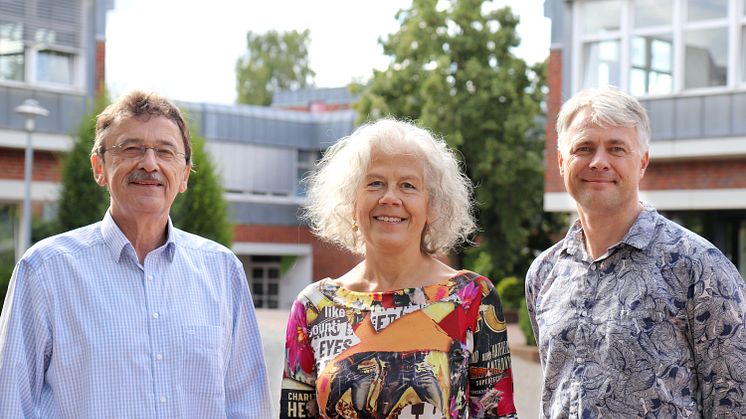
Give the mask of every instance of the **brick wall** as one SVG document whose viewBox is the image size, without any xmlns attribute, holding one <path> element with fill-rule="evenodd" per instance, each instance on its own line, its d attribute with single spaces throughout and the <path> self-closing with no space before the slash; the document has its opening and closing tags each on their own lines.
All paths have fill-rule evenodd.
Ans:
<svg viewBox="0 0 746 419">
<path fill-rule="evenodd" d="M 356 265 L 361 259 L 354 255 L 320 241 L 304 226 L 277 226 L 255 225 L 236 225 L 234 233 L 234 242 L 254 242 L 300 244 L 311 244 L 313 256 L 313 279 L 317 280 L 326 277 L 338 277 Z"/>
<path fill-rule="evenodd" d="M 32 173 L 32 177 L 34 181 L 42 181 L 57 182 L 61 180 L 60 171 L 60 155 L 50 152 L 37 150 L 34 154 Z M 22 149 L 4 148 L 0 148 L 0 179 L 9 180 L 24 180 L 24 167 L 25 151 Z"/>
<path fill-rule="evenodd" d="M 96 93 L 101 93 L 101 91 L 105 86 L 105 41 L 99 40 L 96 43 L 96 58 L 95 69 Z"/>
<path fill-rule="evenodd" d="M 641 189 L 646 190 L 693 189 L 746 188 L 746 158 L 738 159 L 706 160 L 696 160 L 661 162 L 652 161 L 641 183 Z"/>
</svg>

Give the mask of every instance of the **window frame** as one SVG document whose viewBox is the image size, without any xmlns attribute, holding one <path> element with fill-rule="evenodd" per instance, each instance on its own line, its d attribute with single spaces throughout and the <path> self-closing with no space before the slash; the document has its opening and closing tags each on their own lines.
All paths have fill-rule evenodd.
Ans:
<svg viewBox="0 0 746 419">
<path fill-rule="evenodd" d="M 89 24 L 85 18 L 85 12 L 82 8 L 80 20 L 81 24 L 76 29 L 80 47 L 76 47 L 61 45 L 45 40 L 39 40 L 21 39 L 24 59 L 23 80 L 8 80 L 0 78 L 0 86 L 28 88 L 42 88 L 47 91 L 63 93 L 72 93 L 79 94 L 85 91 L 85 83 L 87 75 L 86 62 L 86 54 L 96 54 L 96 45 L 89 43 L 84 35 L 88 32 Z M 50 82 L 39 80 L 37 72 L 38 58 L 41 51 L 49 51 L 72 55 L 71 76 L 71 84 Z M 53 32 L 59 25 L 55 22 L 50 22 L 47 31 Z M 20 19 L 21 33 L 25 33 L 23 28 L 28 24 L 26 20 Z M 11 16 L 0 16 L 4 20 L 11 20 Z"/>
<path fill-rule="evenodd" d="M 574 3 L 572 10 L 571 62 L 572 68 L 570 74 L 571 91 L 576 92 L 586 87 L 599 87 L 597 86 L 584 86 L 585 66 L 585 48 L 588 43 L 606 40 L 617 40 L 620 46 L 619 57 L 620 72 L 619 79 L 619 88 L 627 92 L 631 92 L 632 50 L 632 39 L 637 36 L 644 36 L 670 34 L 673 41 L 672 52 L 672 92 L 665 94 L 646 93 L 635 95 L 643 99 L 654 98 L 700 96 L 704 94 L 716 94 L 746 89 L 746 50 L 742 46 L 746 41 L 746 0 L 728 0 L 728 13 L 726 17 L 692 22 L 686 22 L 688 0 L 673 0 L 672 25 L 657 25 L 639 28 L 634 28 L 634 0 L 622 0 L 622 13 L 619 30 L 592 34 L 584 34 L 584 5 L 592 0 L 581 0 Z M 686 67 L 685 46 L 687 32 L 695 30 L 717 29 L 726 28 L 728 36 L 726 84 L 721 86 L 709 86 L 693 88 L 685 88 Z"/>
</svg>

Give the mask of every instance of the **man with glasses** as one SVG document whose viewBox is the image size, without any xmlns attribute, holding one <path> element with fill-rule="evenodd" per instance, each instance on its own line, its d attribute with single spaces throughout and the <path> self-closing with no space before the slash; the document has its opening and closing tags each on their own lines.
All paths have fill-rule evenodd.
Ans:
<svg viewBox="0 0 746 419">
<path fill-rule="evenodd" d="M 270 417 L 270 401 L 266 370 L 255 315 L 243 268 L 233 253 L 221 245 L 173 227 L 168 214 L 177 194 L 186 190 L 191 167 L 190 133 L 179 110 L 166 98 L 135 91 L 109 106 L 97 117 L 96 134 L 91 160 L 95 182 L 109 190 L 111 202 L 103 221 L 41 241 L 26 252 L 14 271 L 0 322 L 0 418 L 31 417 L 92 418 L 120 417 L 165 418 Z"/>
</svg>

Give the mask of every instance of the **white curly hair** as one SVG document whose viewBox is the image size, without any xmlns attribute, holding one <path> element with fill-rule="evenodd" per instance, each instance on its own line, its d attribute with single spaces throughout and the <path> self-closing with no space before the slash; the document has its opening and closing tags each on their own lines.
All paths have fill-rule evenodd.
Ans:
<svg viewBox="0 0 746 419">
<path fill-rule="evenodd" d="M 427 130 L 416 126 L 412 123 L 391 118 L 385 118 L 361 126 L 349 136 L 341 139 L 326 150 L 315 171 L 303 180 L 307 185 L 307 202 L 303 210 L 303 216 L 314 233 L 320 238 L 357 254 L 365 255 L 365 244 L 361 232 L 354 228 L 353 215 L 356 195 L 374 152 L 386 155 L 399 154 L 413 154 L 422 159 L 424 166 L 424 179 L 429 195 L 429 205 L 432 216 L 430 224 L 425 227 L 421 240 L 421 249 L 425 254 L 447 253 L 457 245 L 469 241 L 469 236 L 477 229 L 473 213 L 473 188 L 471 182 L 460 169 L 459 161 L 443 139 L 436 137 Z"/>
</svg>

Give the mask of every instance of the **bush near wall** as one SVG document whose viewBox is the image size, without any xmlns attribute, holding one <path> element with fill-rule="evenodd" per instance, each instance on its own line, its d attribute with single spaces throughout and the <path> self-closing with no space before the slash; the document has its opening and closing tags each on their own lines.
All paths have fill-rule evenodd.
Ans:
<svg viewBox="0 0 746 419">
<path fill-rule="evenodd" d="M 520 307 L 520 302 L 523 301 L 525 293 L 523 281 L 514 276 L 506 277 L 499 281 L 496 287 L 501 302 L 504 309 L 511 309 L 516 310 Z"/>
</svg>

